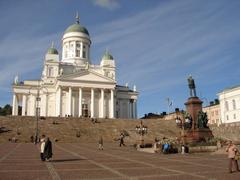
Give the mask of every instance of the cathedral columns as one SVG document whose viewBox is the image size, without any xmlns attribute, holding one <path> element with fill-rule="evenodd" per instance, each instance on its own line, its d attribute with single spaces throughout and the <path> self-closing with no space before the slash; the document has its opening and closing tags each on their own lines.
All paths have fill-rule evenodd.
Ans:
<svg viewBox="0 0 240 180">
<path fill-rule="evenodd" d="M 135 100 L 135 119 L 137 119 L 137 100 Z"/>
<path fill-rule="evenodd" d="M 137 100 L 134 100 L 133 103 L 133 118 L 136 119 L 137 117 Z"/>
<path fill-rule="evenodd" d="M 68 115 L 70 115 L 71 117 L 72 113 L 72 87 L 69 87 L 68 100 Z"/>
<path fill-rule="evenodd" d="M 110 111 L 110 118 L 114 118 L 114 92 L 111 88 L 110 92 L 111 91 L 110 105 L 110 109 L 109 107 Z"/>
<path fill-rule="evenodd" d="M 128 103 L 128 107 L 129 105 L 128 110 L 128 118 L 133 118 L 132 115 L 133 117 L 132 109 L 133 111 L 132 104 L 132 100 L 130 99 Z"/>
<path fill-rule="evenodd" d="M 101 96 L 100 109 L 100 118 L 104 118 L 105 113 L 103 112 L 105 112 L 104 103 L 104 89 L 101 89 Z"/>
<path fill-rule="evenodd" d="M 44 115 L 45 117 L 48 116 L 48 94 L 46 94 L 45 97 L 45 114 Z"/>
<path fill-rule="evenodd" d="M 25 116 L 26 114 L 26 102 L 27 98 L 25 94 L 23 94 L 22 97 L 22 116 Z"/>
<path fill-rule="evenodd" d="M 89 116 L 92 118 L 103 118 L 107 117 L 111 118 L 115 118 L 115 90 L 113 89 L 97 88 L 93 87 L 89 88 L 85 88 L 81 86 L 72 87 L 66 86 L 60 86 L 55 92 L 55 96 L 53 97 L 48 94 L 42 94 L 41 99 L 41 116 L 56 116 L 56 117 L 65 115 L 68 116 L 77 116 L 75 117 Z M 30 106 L 30 115 L 34 115 L 33 107 L 36 107 L 35 99 L 34 101 L 35 96 L 31 95 L 31 101 L 28 106 L 24 107 L 24 96 L 23 99 L 23 110 Z M 132 102 L 128 105 L 129 111 L 126 112 L 128 117 L 130 116 L 134 116 L 134 108 L 129 106 L 133 106 Z M 55 98 L 55 102 L 50 101 Z M 55 107 L 51 105 L 55 103 Z"/>
<path fill-rule="evenodd" d="M 56 116 L 61 116 L 61 105 L 62 101 L 61 103 L 62 99 L 61 101 L 62 90 L 60 86 L 58 90 L 57 89 L 56 100 Z"/>
<path fill-rule="evenodd" d="M 31 94 L 31 98 L 30 96 L 32 104 L 32 109 L 31 116 L 36 116 L 36 97 L 35 96 Z"/>
<path fill-rule="evenodd" d="M 132 118 L 135 119 L 135 100 L 133 100 L 132 105 L 133 111 L 132 109 L 133 115 L 132 113 Z"/>
<path fill-rule="evenodd" d="M 41 97 L 41 101 L 40 106 L 41 107 L 40 110 L 40 116 L 42 116 L 46 117 L 48 115 L 47 111 L 48 111 L 47 105 L 48 107 L 48 103 L 47 100 L 48 102 L 47 96 L 49 95 L 45 94 L 43 94 L 39 97 Z M 57 96 L 56 98 L 56 104 L 57 102 Z"/>
<path fill-rule="evenodd" d="M 79 88 L 79 117 L 83 116 L 82 115 L 82 88 Z"/>
<path fill-rule="evenodd" d="M 94 117 L 95 113 L 94 115 L 94 102 L 95 100 L 94 95 L 95 97 L 94 93 L 94 89 L 92 87 L 91 92 L 91 112 L 90 112 L 91 114 L 91 118 Z"/>
<path fill-rule="evenodd" d="M 16 93 L 14 93 L 13 97 L 13 101 L 12 105 L 13 103 L 12 108 L 12 115 L 18 115 L 18 104 L 17 97 Z"/>
</svg>

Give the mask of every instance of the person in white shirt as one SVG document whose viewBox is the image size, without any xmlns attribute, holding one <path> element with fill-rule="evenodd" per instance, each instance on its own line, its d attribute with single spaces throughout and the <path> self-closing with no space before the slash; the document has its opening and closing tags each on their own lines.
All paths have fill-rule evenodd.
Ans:
<svg viewBox="0 0 240 180">
<path fill-rule="evenodd" d="M 40 141 L 41 141 L 40 152 L 40 156 L 42 161 L 45 161 L 44 152 L 45 147 L 45 143 L 46 139 L 45 141 L 45 135 L 42 135 L 42 137 Z"/>
</svg>

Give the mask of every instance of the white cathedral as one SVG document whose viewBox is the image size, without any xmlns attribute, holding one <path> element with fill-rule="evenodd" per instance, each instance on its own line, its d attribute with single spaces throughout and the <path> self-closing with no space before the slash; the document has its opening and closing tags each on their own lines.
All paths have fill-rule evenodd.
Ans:
<svg viewBox="0 0 240 180">
<path fill-rule="evenodd" d="M 91 64 L 90 53 L 91 40 L 88 30 L 79 23 L 79 18 L 77 14 L 76 23 L 68 27 L 65 31 L 62 40 L 62 58 L 60 61 L 60 55 L 53 45 L 47 51 L 45 57 L 41 80 L 26 80 L 19 83 L 16 77 L 13 86 L 13 94 L 12 115 L 33 116 L 38 115 L 47 117 L 51 116 L 62 117 L 70 116 L 75 117 L 115 118 L 125 118 L 132 119 L 137 118 L 137 100 L 138 94 L 135 85 L 132 90 L 127 86 L 118 86 L 116 80 L 116 72 L 115 61 L 112 55 L 107 50 L 104 54 L 99 65 Z M 18 106 L 22 107 L 21 114 L 18 114 Z"/>
</svg>

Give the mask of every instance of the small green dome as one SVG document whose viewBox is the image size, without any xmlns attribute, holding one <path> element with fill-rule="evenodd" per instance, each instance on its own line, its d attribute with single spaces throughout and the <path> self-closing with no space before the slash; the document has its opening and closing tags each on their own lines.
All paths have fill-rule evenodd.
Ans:
<svg viewBox="0 0 240 180">
<path fill-rule="evenodd" d="M 58 56 L 58 51 L 54 48 L 52 47 L 48 49 L 47 54 L 57 54 Z"/>
<path fill-rule="evenodd" d="M 107 51 L 106 51 L 102 58 L 104 60 L 113 60 L 114 59 L 112 55 Z"/>
<path fill-rule="evenodd" d="M 87 29 L 79 24 L 75 23 L 77 24 L 74 24 L 70 26 L 65 30 L 64 34 L 72 32 L 79 32 L 84 33 L 88 35 L 89 35 L 89 33 Z"/>
</svg>

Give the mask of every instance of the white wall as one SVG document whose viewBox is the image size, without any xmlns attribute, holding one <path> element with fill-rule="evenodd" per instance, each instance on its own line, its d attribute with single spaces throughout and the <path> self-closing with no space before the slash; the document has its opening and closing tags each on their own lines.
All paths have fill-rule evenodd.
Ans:
<svg viewBox="0 0 240 180">
<path fill-rule="evenodd" d="M 240 87 L 235 87 L 237 88 L 228 89 L 218 94 L 219 96 L 220 103 L 221 117 L 222 123 L 227 123 L 240 122 Z M 236 107 L 234 109 L 233 104 L 233 100 L 235 100 Z M 228 110 L 226 107 L 226 101 L 228 105 Z"/>
</svg>

